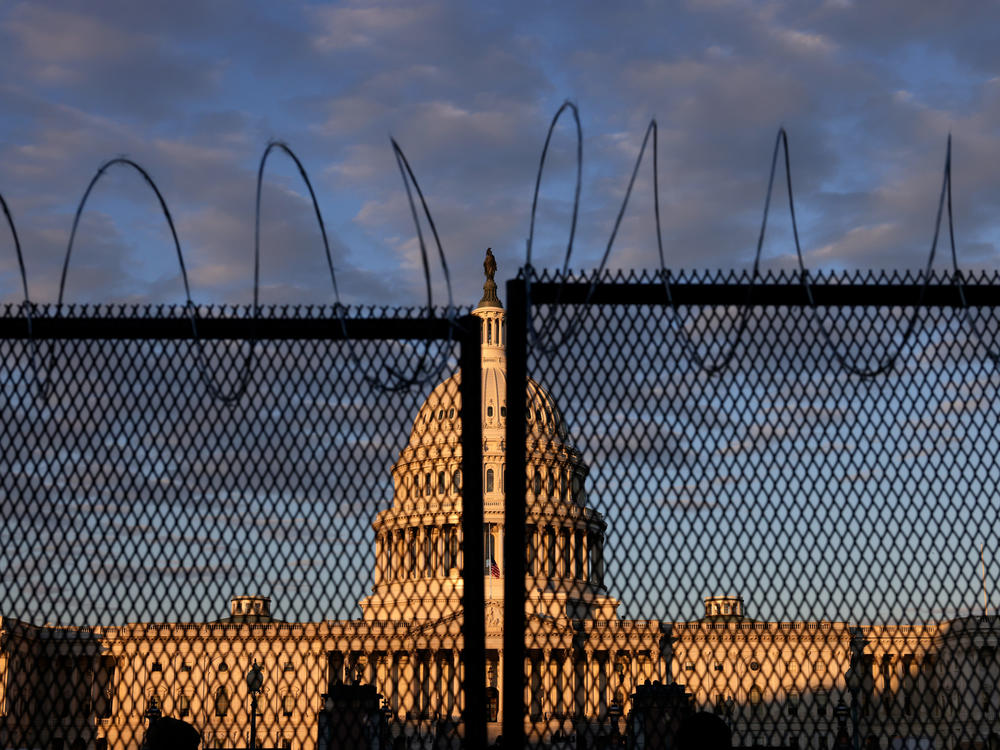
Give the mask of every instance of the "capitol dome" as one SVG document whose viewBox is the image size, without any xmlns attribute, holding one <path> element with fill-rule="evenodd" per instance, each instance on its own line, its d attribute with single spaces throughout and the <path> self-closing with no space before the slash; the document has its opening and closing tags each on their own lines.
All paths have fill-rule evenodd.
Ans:
<svg viewBox="0 0 1000 750">
<path fill-rule="evenodd" d="M 409 442 L 411 448 L 441 444 L 457 445 L 460 439 L 461 397 L 460 393 L 461 373 L 457 373 L 438 385 L 424 403 L 415 419 Z M 552 397 L 536 382 L 529 378 L 527 387 L 528 397 L 526 403 L 528 429 L 532 438 L 536 440 L 546 440 L 568 446 L 566 428 L 562 417 Z M 505 368 L 495 366 L 482 368 L 482 411 L 484 428 L 505 430 L 507 413 L 507 388 Z"/>
<path fill-rule="evenodd" d="M 373 525 L 376 535 L 376 567 L 374 592 L 360 603 L 367 619 L 434 620 L 460 609 L 462 556 L 461 529 L 462 496 L 461 373 L 456 373 L 435 387 L 416 413 L 407 445 L 392 468 L 394 493 L 392 506 L 379 514 Z M 527 572 L 534 585 L 529 585 L 528 599 L 538 611 L 548 615 L 614 619 L 617 602 L 606 596 L 603 579 L 603 547 L 606 525 L 601 514 L 587 507 L 585 485 L 588 469 L 579 451 L 571 444 L 564 419 L 552 396 L 536 381 L 529 379 L 525 406 L 527 427 Z M 508 412 L 506 370 L 506 319 L 489 266 L 492 256 L 488 254 L 483 296 L 473 313 L 483 321 L 481 338 L 484 523 L 484 574 L 489 579 L 503 579 L 503 539 L 506 478 L 506 423 Z M 502 599 L 502 583 L 488 580 L 491 599 Z"/>
</svg>

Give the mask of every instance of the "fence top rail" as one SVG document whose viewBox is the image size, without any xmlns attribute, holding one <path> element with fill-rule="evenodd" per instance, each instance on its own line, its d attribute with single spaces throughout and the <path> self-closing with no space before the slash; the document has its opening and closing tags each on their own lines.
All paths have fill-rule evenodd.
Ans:
<svg viewBox="0 0 1000 750">
<path fill-rule="evenodd" d="M 337 308 L 333 306 L 284 305 L 262 309 L 255 319 L 247 306 L 207 306 L 198 308 L 195 320 L 198 338 L 209 340 L 255 339 L 260 340 L 345 340 L 345 331 L 349 340 L 440 340 L 457 339 L 456 322 L 466 310 L 456 310 L 452 321 L 442 309 L 429 317 L 424 310 L 397 308 Z M 191 321 L 185 306 L 171 305 L 78 305 L 74 306 L 34 305 L 30 318 L 31 337 L 42 340 L 53 339 L 151 339 L 194 340 Z M 21 304 L 0 305 L 0 339 L 29 339 L 29 321 Z"/>
<path fill-rule="evenodd" d="M 812 304 L 799 272 L 765 272 L 754 280 L 749 272 L 669 272 L 669 297 L 660 271 L 608 272 L 595 279 L 593 274 L 569 274 L 564 278 L 558 273 L 543 272 L 532 279 L 530 286 L 531 304 L 589 304 L 662 305 L 671 303 L 681 306 L 733 306 L 802 307 L 814 304 L 818 307 L 995 307 L 1000 306 L 1000 272 L 986 271 L 961 275 L 959 284 L 951 272 L 935 272 L 925 279 L 920 272 L 841 272 L 811 273 L 808 278 Z M 518 278 L 525 284 L 523 268 Z"/>
</svg>

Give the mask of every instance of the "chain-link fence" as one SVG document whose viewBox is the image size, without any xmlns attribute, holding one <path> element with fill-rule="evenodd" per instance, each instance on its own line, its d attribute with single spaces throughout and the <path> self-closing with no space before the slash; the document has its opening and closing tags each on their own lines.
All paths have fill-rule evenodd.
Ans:
<svg viewBox="0 0 1000 750">
<path fill-rule="evenodd" d="M 504 733 L 511 741 L 557 748 L 722 746 L 808 748 L 992 748 L 1000 746 L 1000 621 L 996 618 L 999 376 L 989 352 L 1000 339 L 1000 277 L 982 277 L 959 288 L 948 279 L 833 275 L 812 284 L 813 308 L 798 277 L 705 276 L 674 279 L 668 291 L 659 276 L 576 280 L 510 281 L 510 402 L 528 406 L 507 428 L 511 471 L 527 478 L 508 493 Z"/>
<path fill-rule="evenodd" d="M 506 311 L 490 279 L 473 317 L 428 320 L 389 310 L 354 311 L 345 323 L 332 308 L 199 311 L 196 340 L 185 309 L 106 308 L 36 311 L 30 330 L 18 307 L 0 314 L 3 449 L 0 596 L 0 746 L 16 748 L 138 748 L 144 739 L 182 748 L 183 722 L 199 734 L 202 747 L 393 748 L 512 746 L 670 748 L 729 741 L 735 747 L 991 748 L 1000 733 L 995 582 L 997 578 L 997 377 L 993 360 L 1000 278 L 979 278 L 959 289 L 942 279 L 835 276 L 818 280 L 808 296 L 798 279 L 691 276 L 664 287 L 656 277 L 509 283 Z M 239 391 L 247 371 L 246 392 L 227 405 L 212 394 Z"/>
<path fill-rule="evenodd" d="M 463 484 L 463 454 L 478 464 L 478 429 L 468 429 L 473 449 L 462 454 L 461 419 L 479 420 L 479 408 L 462 409 L 461 364 L 479 371 L 478 319 L 416 318 L 392 309 L 355 311 L 346 322 L 332 308 L 275 308 L 252 319 L 246 308 L 199 310 L 196 341 L 186 309 L 128 307 L 37 310 L 30 323 L 15 306 L 2 315 L 0 515 L 0 747 L 62 750 L 152 747 L 186 747 L 185 733 L 198 732 L 204 748 L 345 748 L 429 744 L 455 748 L 482 726 L 481 688 L 466 702 L 465 681 L 483 685 L 482 617 L 463 618 L 464 598 L 483 589 L 464 585 L 464 554 L 471 549 L 478 578 L 481 537 L 465 544 L 462 491 L 482 499 L 477 475 Z M 251 346 L 254 354 L 244 395 L 227 405 L 212 396 L 239 390 Z M 479 378 L 473 378 L 472 403 L 478 405 Z M 467 648 L 463 638 L 478 631 L 479 639 Z M 463 504 L 474 519 L 477 502 Z"/>
</svg>

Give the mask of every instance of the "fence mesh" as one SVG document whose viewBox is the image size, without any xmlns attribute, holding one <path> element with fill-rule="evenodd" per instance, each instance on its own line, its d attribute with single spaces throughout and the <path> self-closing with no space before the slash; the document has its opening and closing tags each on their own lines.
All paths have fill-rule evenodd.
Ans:
<svg viewBox="0 0 1000 750">
<path fill-rule="evenodd" d="M 526 358 L 528 371 L 524 699 L 526 740 L 554 747 L 686 747 L 729 736 L 734 747 L 996 748 L 1000 742 L 996 605 L 998 484 L 998 374 L 986 351 L 1000 332 L 994 307 L 914 306 L 920 295 L 911 278 L 837 275 L 820 280 L 830 304 L 814 309 L 786 301 L 801 291 L 798 278 L 766 277 L 747 307 L 747 277 L 691 276 L 676 285 L 729 304 L 635 304 L 636 290 L 658 277 L 603 278 L 602 301 L 585 301 L 590 279 L 565 287 L 537 284 L 530 300 L 535 338 Z M 858 306 L 858 284 L 890 297 L 908 282 L 910 307 Z M 845 370 L 834 351 L 860 369 L 875 369 L 902 347 L 894 367 L 884 375 L 863 379 Z M 935 297 L 956 304 L 960 296 L 947 279 L 933 279 Z M 983 276 L 965 290 L 981 299 L 1000 279 Z M 777 305 L 761 289 L 784 285 L 785 304 Z M 705 371 L 733 348 L 731 361 L 716 375 Z M 920 315 L 912 337 L 903 340 L 912 313 Z"/>
<path fill-rule="evenodd" d="M 521 308 L 505 310 L 490 276 L 477 309 L 478 339 L 388 310 L 354 311 L 369 333 L 343 342 L 334 309 L 269 309 L 251 327 L 246 309 L 200 311 L 201 345 L 191 340 L 184 309 L 131 307 L 39 312 L 30 342 L 18 307 L 0 311 L 2 457 L 0 461 L 0 747 L 132 749 L 159 733 L 179 748 L 184 720 L 205 747 L 375 748 L 480 747 L 484 741 L 554 748 L 677 748 L 728 743 L 738 747 L 995 748 L 1000 734 L 997 640 L 997 373 L 987 353 L 997 339 L 1000 277 L 980 276 L 965 284 L 966 311 L 948 280 L 871 275 L 819 277 L 811 310 L 797 278 L 720 276 L 690 275 L 673 279 L 671 307 L 656 276 L 635 275 L 560 286 L 541 280 L 531 288 L 529 331 Z M 207 372 L 224 392 L 238 385 L 252 337 L 258 337 L 247 393 L 232 406 L 217 402 L 203 380 Z M 475 410 L 463 409 L 460 358 L 479 362 Z M 524 513 L 524 549 L 508 550 L 511 513 Z M 863 370 L 893 361 L 885 374 L 863 379 L 844 368 L 845 360 Z M 482 617 L 463 608 L 469 592 L 483 592 Z M 507 478 L 517 455 L 527 463 L 523 483 Z M 524 553 L 525 586 L 507 572 Z M 397 389 L 424 365 L 422 384 Z M 522 392 L 507 370 L 530 373 Z M 515 416 L 527 426 L 521 436 L 507 430 Z"/>
<path fill-rule="evenodd" d="M 199 346 L 207 372 L 224 392 L 238 385 L 249 342 L 243 339 L 192 341 L 184 309 L 119 307 L 70 310 L 60 321 L 36 314 L 35 329 L 87 328 L 90 336 L 0 340 L 1 570 L 0 746 L 10 748 L 136 748 L 155 729 L 170 747 L 185 747 L 176 719 L 194 726 L 206 748 L 390 747 L 397 738 L 456 746 L 462 733 L 460 451 L 456 418 L 458 343 L 452 340 L 392 340 L 400 310 L 354 310 L 383 340 L 332 341 L 303 334 L 303 328 L 341 330 L 330 308 L 265 310 L 254 330 L 279 331 L 278 338 L 258 341 L 247 394 L 232 406 L 213 400 L 197 365 Z M 229 322 L 250 330 L 247 309 L 201 310 L 199 328 Z M 422 370 L 440 385 L 430 406 L 424 388 L 382 389 Z M 17 307 L 4 310 L 6 330 L 21 330 Z M 133 326 L 128 338 L 103 338 L 114 327 Z M 178 338 L 155 333 L 174 322 Z M 38 395 L 47 374 L 52 387 L 46 397 Z"/>
</svg>

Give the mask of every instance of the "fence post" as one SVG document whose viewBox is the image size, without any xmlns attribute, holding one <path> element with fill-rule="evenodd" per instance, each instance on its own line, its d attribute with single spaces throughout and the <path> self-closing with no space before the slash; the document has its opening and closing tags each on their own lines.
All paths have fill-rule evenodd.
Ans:
<svg viewBox="0 0 1000 750">
<path fill-rule="evenodd" d="M 522 278 L 507 281 L 508 316 L 507 361 L 507 393 L 508 415 L 506 430 L 506 455 L 508 479 L 505 495 L 504 578 L 504 619 L 503 712 L 502 731 L 505 747 L 520 748 L 525 746 L 524 708 L 525 583 L 526 418 L 527 388 L 526 356 L 527 320 L 525 283 Z"/>
<path fill-rule="evenodd" d="M 467 315 L 460 320 L 461 338 L 461 373 L 460 394 L 461 398 L 462 484 L 463 585 L 462 606 L 464 620 L 463 637 L 464 678 L 462 687 L 465 697 L 465 746 L 471 748 L 487 747 L 486 716 L 486 690 L 485 607 L 483 528 L 484 523 L 482 463 L 481 370 L 481 321 L 477 316 Z"/>
</svg>

